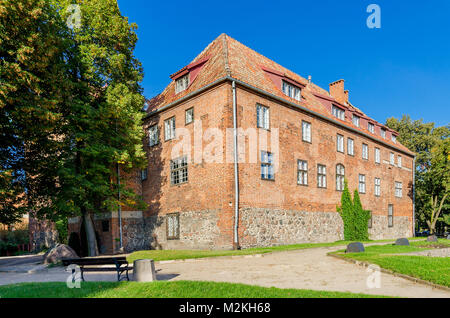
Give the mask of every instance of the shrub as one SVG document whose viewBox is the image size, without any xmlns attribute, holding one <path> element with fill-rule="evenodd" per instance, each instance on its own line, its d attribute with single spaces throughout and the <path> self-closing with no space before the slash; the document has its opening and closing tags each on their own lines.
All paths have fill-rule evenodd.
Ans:
<svg viewBox="0 0 450 318">
<path fill-rule="evenodd" d="M 368 221 L 370 218 L 370 211 L 364 210 L 361 203 L 358 191 L 355 189 L 354 195 L 354 199 L 352 200 L 350 192 L 348 188 L 348 183 L 346 179 L 345 181 L 344 191 L 341 196 L 341 205 L 337 207 L 337 211 L 340 215 L 343 221 L 344 227 L 344 239 L 350 241 L 367 240 L 369 239 L 368 230 Z"/>
</svg>

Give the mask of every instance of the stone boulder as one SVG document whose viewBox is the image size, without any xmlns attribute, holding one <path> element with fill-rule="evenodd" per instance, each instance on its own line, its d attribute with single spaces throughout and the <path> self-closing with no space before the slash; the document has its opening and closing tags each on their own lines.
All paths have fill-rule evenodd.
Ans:
<svg viewBox="0 0 450 318">
<path fill-rule="evenodd" d="M 44 264 L 56 263 L 61 260 L 65 258 L 79 258 L 79 257 L 73 249 L 67 245 L 63 244 L 57 244 L 57 245 L 48 251 L 44 256 Z"/>
<path fill-rule="evenodd" d="M 427 237 L 427 242 L 437 242 L 438 240 L 436 235 L 431 235 Z"/>
<path fill-rule="evenodd" d="M 395 245 L 405 246 L 409 246 L 410 244 L 407 238 L 400 238 L 396 240 L 394 244 Z"/>
<path fill-rule="evenodd" d="M 347 245 L 346 253 L 355 253 L 364 252 L 365 250 L 365 249 L 362 243 L 358 242 L 354 242 Z"/>
</svg>

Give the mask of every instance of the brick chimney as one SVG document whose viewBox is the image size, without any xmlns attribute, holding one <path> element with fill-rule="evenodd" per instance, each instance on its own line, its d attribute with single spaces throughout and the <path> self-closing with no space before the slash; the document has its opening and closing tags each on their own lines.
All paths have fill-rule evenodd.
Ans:
<svg viewBox="0 0 450 318">
<path fill-rule="evenodd" d="M 330 93 L 339 103 L 343 104 L 347 104 L 348 100 L 348 90 L 344 90 L 344 81 L 345 80 L 341 79 L 339 80 L 334 82 L 330 84 L 329 85 L 329 89 Z"/>
</svg>

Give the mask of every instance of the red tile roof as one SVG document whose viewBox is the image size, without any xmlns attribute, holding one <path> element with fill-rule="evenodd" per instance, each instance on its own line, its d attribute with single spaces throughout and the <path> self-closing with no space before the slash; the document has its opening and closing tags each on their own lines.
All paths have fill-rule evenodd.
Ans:
<svg viewBox="0 0 450 318">
<path fill-rule="evenodd" d="M 381 141 L 409 154 L 415 155 L 399 142 L 394 143 L 387 135 L 385 140 L 376 131 L 374 135 L 366 129 L 353 125 L 351 117 L 346 117 L 345 122 L 334 117 L 331 112 L 331 105 L 335 104 L 386 130 L 394 135 L 398 133 L 372 119 L 350 103 L 344 105 L 336 101 L 328 91 L 318 86 L 286 68 L 260 54 L 225 34 L 222 34 L 211 43 L 188 65 L 171 75 L 171 78 L 176 79 L 184 72 L 203 63 L 202 68 L 186 90 L 175 95 L 175 79 L 166 87 L 162 93 L 149 100 L 149 105 L 147 112 L 152 112 L 176 101 L 222 78 L 231 77 L 275 96 L 313 111 L 340 123 L 345 126 L 352 128 Z M 270 74 L 275 74 L 282 77 L 288 81 L 303 88 L 301 92 L 302 98 L 300 102 L 287 96 L 282 92 L 281 87 L 272 80 Z"/>
</svg>

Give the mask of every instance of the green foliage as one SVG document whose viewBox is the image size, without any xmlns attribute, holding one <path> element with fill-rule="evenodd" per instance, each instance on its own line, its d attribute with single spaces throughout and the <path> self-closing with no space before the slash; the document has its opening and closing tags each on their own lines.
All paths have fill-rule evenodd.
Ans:
<svg viewBox="0 0 450 318">
<path fill-rule="evenodd" d="M 62 218 L 62 219 L 55 222 L 55 226 L 58 233 L 58 239 L 59 243 L 66 244 L 68 243 L 68 219 L 66 218 Z"/>
<path fill-rule="evenodd" d="M 17 230 L 13 231 L 0 231 L 0 254 L 4 254 L 7 250 L 15 249 L 17 245 L 25 244 L 29 244 L 28 230 Z"/>
<path fill-rule="evenodd" d="M 364 241 L 369 239 L 368 230 L 368 221 L 370 218 L 370 211 L 363 209 L 360 199 L 359 194 L 355 189 L 353 201 L 350 193 L 347 180 L 345 180 L 345 185 L 344 190 L 341 196 L 341 205 L 337 207 L 337 211 L 340 215 L 343 221 L 344 227 L 344 239 L 348 241 Z"/>
<path fill-rule="evenodd" d="M 404 115 L 400 120 L 395 118 L 389 118 L 386 123 L 387 126 L 399 132 L 398 141 L 416 153 L 416 164 L 415 169 L 416 175 L 415 186 L 415 200 L 417 228 L 422 228 L 429 227 L 431 231 L 436 227 L 442 227 L 450 212 L 450 206 L 449 202 L 450 188 L 449 184 L 450 176 L 450 165 L 449 161 L 450 151 L 450 125 L 439 127 L 435 127 L 435 123 L 424 123 L 423 120 L 411 120 L 410 116 Z M 442 202 L 442 207 L 440 211 L 439 210 Z"/>
</svg>

